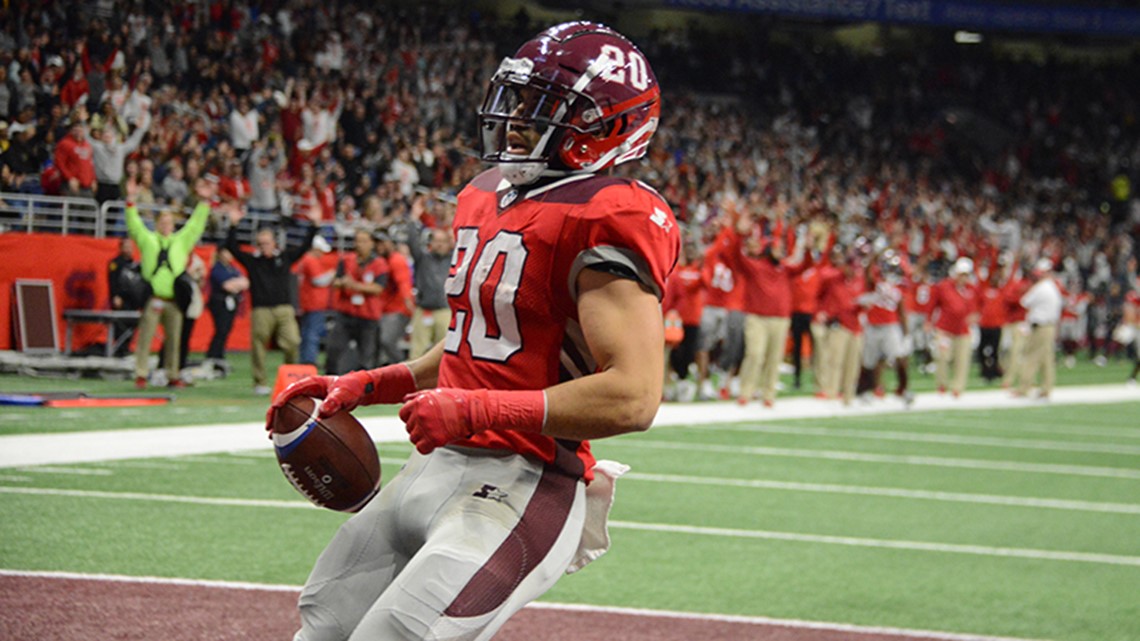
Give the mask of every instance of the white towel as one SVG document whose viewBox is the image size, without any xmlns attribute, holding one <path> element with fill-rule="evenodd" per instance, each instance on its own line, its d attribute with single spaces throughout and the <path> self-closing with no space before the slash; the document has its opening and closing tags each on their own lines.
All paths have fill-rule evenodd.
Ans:
<svg viewBox="0 0 1140 641">
<path fill-rule="evenodd" d="M 568 575 L 578 571 L 604 554 L 610 548 L 610 540 L 607 523 L 615 492 L 617 479 L 630 470 L 629 466 L 614 461 L 599 460 L 593 469 L 594 478 L 586 490 L 586 512 L 582 535 L 577 551 L 566 571 Z"/>
</svg>

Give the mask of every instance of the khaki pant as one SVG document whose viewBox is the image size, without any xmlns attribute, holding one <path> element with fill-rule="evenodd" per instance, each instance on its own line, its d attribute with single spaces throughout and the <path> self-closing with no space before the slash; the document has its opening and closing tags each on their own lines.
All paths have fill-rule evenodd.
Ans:
<svg viewBox="0 0 1140 641">
<path fill-rule="evenodd" d="M 854 398 L 860 371 L 864 338 L 862 334 L 856 334 L 841 325 L 836 325 L 827 330 L 826 347 L 822 356 L 824 360 L 822 366 L 824 379 L 823 390 L 830 398 L 842 397 L 844 403 L 850 403 Z"/>
<path fill-rule="evenodd" d="M 767 402 L 773 402 L 775 398 L 780 365 L 783 361 L 786 342 L 790 326 L 790 318 L 782 317 L 771 317 L 748 314 L 745 319 L 745 353 L 740 372 L 741 388 L 741 398 L 750 399 L 755 389 L 759 387 L 762 399 Z"/>
<path fill-rule="evenodd" d="M 253 307 L 251 314 L 251 364 L 254 386 L 265 386 L 267 379 L 265 364 L 268 347 L 271 339 L 275 341 L 284 354 L 284 362 L 288 364 L 297 363 L 299 357 L 300 333 L 293 306 L 286 304 L 269 307 Z"/>
<path fill-rule="evenodd" d="M 423 355 L 436 344 L 444 339 L 450 322 L 450 308 L 443 308 L 435 310 L 429 310 L 417 307 L 413 312 L 411 339 L 409 358 L 413 359 Z"/>
<path fill-rule="evenodd" d="M 1019 384 L 1016 389 L 1021 394 L 1026 394 L 1031 386 L 1037 380 L 1037 374 L 1041 373 L 1040 392 L 1042 396 L 1049 396 L 1053 390 L 1055 379 L 1055 349 L 1057 328 L 1055 324 L 1034 326 L 1026 339 Z"/>
<path fill-rule="evenodd" d="M 140 321 L 135 352 L 135 374 L 137 378 L 147 378 L 149 372 L 148 361 L 150 354 L 150 347 L 160 321 L 163 329 L 165 339 L 164 354 L 164 362 L 168 381 L 172 382 L 180 379 L 179 360 L 183 315 L 175 302 L 153 297 L 146 304 Z"/>
<path fill-rule="evenodd" d="M 1008 350 L 1001 356 L 1000 365 L 1003 370 L 1002 387 L 1017 387 L 1023 364 L 1025 340 L 1027 336 L 1027 323 L 1022 322 L 1008 323 L 1002 327 L 1003 342 L 1008 338 Z"/>
<path fill-rule="evenodd" d="M 959 335 L 950 334 L 940 330 L 935 330 L 935 351 L 936 381 L 940 390 L 946 388 L 955 394 L 961 394 L 965 387 L 968 375 L 972 352 L 971 347 L 971 338 L 969 334 Z M 948 378 L 951 362 L 953 366 L 952 376 Z"/>
</svg>

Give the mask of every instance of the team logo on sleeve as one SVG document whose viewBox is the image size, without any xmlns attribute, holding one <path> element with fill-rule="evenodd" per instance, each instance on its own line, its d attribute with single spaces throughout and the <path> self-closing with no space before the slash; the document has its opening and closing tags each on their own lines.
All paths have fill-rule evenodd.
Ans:
<svg viewBox="0 0 1140 641">
<path fill-rule="evenodd" d="M 669 216 L 666 212 L 659 208 L 655 208 L 653 214 L 652 213 L 649 219 L 663 230 L 667 232 L 672 228 L 672 223 L 669 219 Z"/>
</svg>

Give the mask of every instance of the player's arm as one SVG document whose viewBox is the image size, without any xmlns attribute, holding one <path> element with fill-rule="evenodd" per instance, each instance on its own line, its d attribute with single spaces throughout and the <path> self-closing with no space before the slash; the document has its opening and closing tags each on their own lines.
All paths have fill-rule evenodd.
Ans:
<svg viewBox="0 0 1140 641">
<path fill-rule="evenodd" d="M 588 440 L 648 429 L 658 409 L 662 393 L 663 349 L 663 331 L 660 308 L 656 297 L 632 280 L 593 270 L 583 270 L 578 279 L 579 292 L 578 309 L 581 327 L 588 347 L 598 365 L 596 373 L 546 389 L 546 418 L 542 433 L 548 436 L 573 440 Z"/>
</svg>

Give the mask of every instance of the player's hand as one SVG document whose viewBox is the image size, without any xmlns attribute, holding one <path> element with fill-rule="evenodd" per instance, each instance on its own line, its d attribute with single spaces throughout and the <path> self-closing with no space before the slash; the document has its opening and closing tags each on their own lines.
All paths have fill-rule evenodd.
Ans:
<svg viewBox="0 0 1140 641">
<path fill-rule="evenodd" d="M 399 416 L 404 421 L 412 443 L 420 453 L 427 454 L 439 447 L 489 429 L 503 429 L 541 434 L 545 425 L 546 409 L 545 393 L 541 390 L 509 391 L 474 389 L 437 388 L 406 394 Z"/>
<path fill-rule="evenodd" d="M 357 371 L 343 376 L 310 376 L 294 382 L 284 389 L 273 401 L 267 413 L 267 426 L 272 425 L 274 413 L 292 399 L 301 396 L 324 399 L 320 407 L 318 417 L 328 417 L 342 410 L 351 411 L 360 405 L 371 391 L 372 380 L 366 371 Z"/>
<path fill-rule="evenodd" d="M 474 432 L 471 423 L 471 415 L 472 395 L 487 390 L 467 390 L 443 388 L 416 392 L 405 397 L 404 404 L 399 413 L 399 417 L 404 421 L 412 443 L 420 453 L 427 454 L 437 448 L 453 441 L 471 436 Z"/>
</svg>

